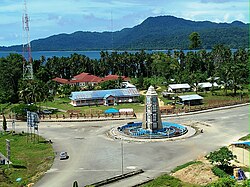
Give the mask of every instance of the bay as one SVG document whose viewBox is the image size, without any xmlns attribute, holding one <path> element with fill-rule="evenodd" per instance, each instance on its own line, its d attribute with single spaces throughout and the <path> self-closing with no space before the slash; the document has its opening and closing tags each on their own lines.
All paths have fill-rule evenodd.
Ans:
<svg viewBox="0 0 250 187">
<path fill-rule="evenodd" d="M 54 56 L 59 57 L 69 57 L 73 54 L 75 53 L 87 56 L 88 57 L 91 59 L 95 59 L 99 60 L 100 58 L 100 50 L 96 50 L 98 51 L 33 51 L 32 54 L 32 58 L 35 60 L 37 60 L 41 58 L 41 56 L 45 56 L 46 59 L 51 58 Z M 22 55 L 23 54 L 22 52 L 8 51 L 0 51 L 0 57 L 6 57 L 11 53 L 17 53 Z M 143 50 L 147 53 L 154 53 L 161 52 L 165 53 L 169 50 Z M 126 52 L 130 53 L 132 53 L 141 52 L 138 50 L 129 50 Z M 197 51 L 195 50 L 183 50 L 184 53 L 186 53 L 190 51 Z M 122 53 L 126 51 L 117 51 L 118 53 Z M 212 50 L 210 49 L 206 49 L 207 52 L 209 52 Z M 231 49 L 233 53 L 234 51 L 235 53 L 236 49 Z M 111 50 L 106 50 L 110 53 L 113 51 Z M 170 50 L 172 54 L 175 50 Z M 180 51 L 178 50 L 177 50 L 175 51 Z"/>
<path fill-rule="evenodd" d="M 32 57 L 35 61 L 36 60 L 40 59 L 41 56 L 45 56 L 46 59 L 50 58 L 54 56 L 59 57 L 69 57 L 73 54 L 75 53 L 79 54 L 84 55 L 92 59 L 100 59 L 100 51 L 36 51 L 32 52 Z M 11 53 L 23 54 L 22 52 L 6 51 L 0 51 L 0 57 L 6 57 Z"/>
</svg>

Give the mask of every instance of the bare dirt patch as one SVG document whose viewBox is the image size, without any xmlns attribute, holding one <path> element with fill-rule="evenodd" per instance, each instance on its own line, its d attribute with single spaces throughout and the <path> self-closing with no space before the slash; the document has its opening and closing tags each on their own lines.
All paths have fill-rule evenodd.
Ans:
<svg viewBox="0 0 250 187">
<path fill-rule="evenodd" d="M 193 184 L 204 185 L 215 181 L 218 180 L 218 177 L 214 175 L 212 171 L 211 172 L 212 165 L 205 159 L 200 159 L 201 163 L 197 163 L 189 166 L 178 171 L 172 174 L 172 176 L 173 176 L 180 179 L 181 181 Z"/>
</svg>

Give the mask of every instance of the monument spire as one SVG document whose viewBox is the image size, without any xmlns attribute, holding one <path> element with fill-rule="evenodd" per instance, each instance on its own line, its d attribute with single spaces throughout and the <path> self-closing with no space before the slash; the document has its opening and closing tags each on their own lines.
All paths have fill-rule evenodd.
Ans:
<svg viewBox="0 0 250 187">
<path fill-rule="evenodd" d="M 143 129 L 148 129 L 153 131 L 155 130 L 159 130 L 163 128 L 162 125 L 160 110 L 159 109 L 158 96 L 153 86 L 150 86 L 146 94 L 146 101 L 145 106 L 144 118 L 142 126 Z"/>
</svg>

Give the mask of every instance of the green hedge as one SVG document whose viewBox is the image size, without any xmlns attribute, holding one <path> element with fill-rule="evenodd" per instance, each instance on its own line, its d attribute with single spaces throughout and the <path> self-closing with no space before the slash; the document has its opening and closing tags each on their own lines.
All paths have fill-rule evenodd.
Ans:
<svg viewBox="0 0 250 187">
<path fill-rule="evenodd" d="M 218 167 L 217 166 L 213 166 L 212 168 L 212 172 L 217 176 L 221 178 L 222 178 L 230 176 L 224 171 Z"/>
</svg>

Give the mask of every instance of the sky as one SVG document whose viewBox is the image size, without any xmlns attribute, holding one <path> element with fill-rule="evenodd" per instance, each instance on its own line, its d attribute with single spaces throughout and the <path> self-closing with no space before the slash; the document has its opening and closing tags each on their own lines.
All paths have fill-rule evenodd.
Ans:
<svg viewBox="0 0 250 187">
<path fill-rule="evenodd" d="M 170 15 L 190 20 L 197 21 L 228 22 L 227 23 L 237 20 L 241 21 L 245 23 L 249 23 L 249 0 L 47 0 L 26 0 L 27 4 L 27 12 L 29 16 L 29 32 L 30 40 L 45 38 L 52 35 L 63 33 L 72 33 L 78 31 L 92 31 L 90 32 L 117 31 L 126 28 L 131 28 L 143 22 L 146 18 L 165 15 Z M 25 40 L 22 22 L 22 17 L 24 13 L 24 0 L 0 0 L 0 46 L 9 46 L 23 43 Z"/>
</svg>

